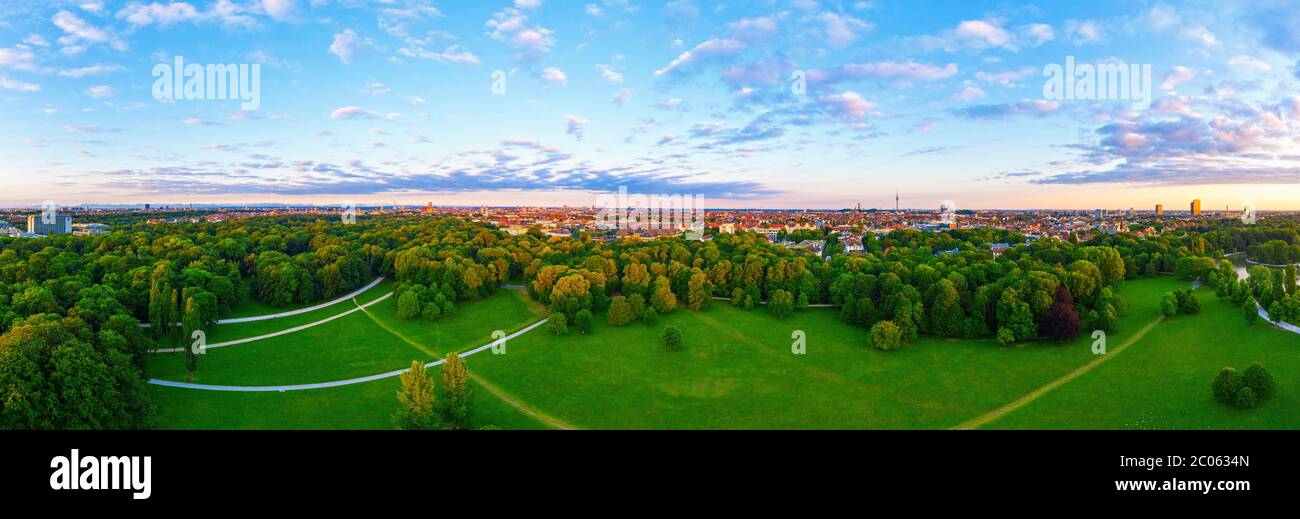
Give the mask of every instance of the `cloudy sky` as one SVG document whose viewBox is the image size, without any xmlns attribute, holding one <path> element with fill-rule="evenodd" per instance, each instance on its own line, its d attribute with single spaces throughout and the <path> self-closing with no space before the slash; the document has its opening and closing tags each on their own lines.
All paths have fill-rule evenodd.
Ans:
<svg viewBox="0 0 1300 519">
<path fill-rule="evenodd" d="M 15 0 L 0 4 L 0 206 L 96 203 L 424 203 L 478 205 L 593 204 L 599 192 L 703 194 L 711 207 L 892 207 L 896 189 L 909 207 L 933 207 L 946 198 L 962 208 L 1072 208 L 1185 207 L 1192 197 L 1209 209 L 1253 202 L 1263 209 L 1300 209 L 1300 11 L 1287 1 L 1215 2 L 1074 2 L 874 1 L 530 0 L 496 1 L 226 0 L 206 1 Z M 261 64 L 260 107 L 242 111 L 238 100 L 156 100 L 153 69 L 180 56 L 189 64 Z M 1128 100 L 1045 99 L 1044 66 L 1081 63 L 1150 64 L 1153 103 L 1139 110 Z"/>
</svg>

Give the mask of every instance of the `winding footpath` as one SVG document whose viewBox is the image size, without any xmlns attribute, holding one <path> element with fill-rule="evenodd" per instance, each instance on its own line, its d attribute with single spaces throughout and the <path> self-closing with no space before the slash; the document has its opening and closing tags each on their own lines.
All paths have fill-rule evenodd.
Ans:
<svg viewBox="0 0 1300 519">
<path fill-rule="evenodd" d="M 994 421 L 1032 402 L 1050 391 L 1087 373 L 1109 360 L 1141 339 L 1165 318 L 1162 314 L 1140 330 L 1121 345 L 1092 361 L 1006 405 L 975 418 L 962 423 L 952 428 L 961 430 L 970 429 L 975 429 Z"/>
<path fill-rule="evenodd" d="M 363 305 L 358 304 L 357 307 L 317 321 L 282 330 L 268 334 L 230 341 L 205 345 L 203 349 L 212 349 L 254 342 L 297 332 L 327 323 L 359 311 L 364 311 L 368 307 L 379 303 L 391 297 L 394 293 L 390 292 L 374 300 Z M 171 353 L 184 352 L 185 348 L 156 349 L 153 353 Z"/>
<path fill-rule="evenodd" d="M 346 295 L 340 297 L 334 300 L 312 306 L 279 313 L 256 316 L 218 320 L 215 324 L 232 324 L 277 319 L 307 313 L 325 308 L 350 300 L 376 286 L 384 280 L 383 276 L 377 278 L 368 284 Z M 140 323 L 140 328 L 150 328 L 152 323 Z"/>
<path fill-rule="evenodd" d="M 215 391 L 240 392 L 280 392 L 319 389 L 344 386 L 369 382 L 382 379 L 396 377 L 406 372 L 409 368 L 357 378 L 309 384 L 270 386 L 232 386 L 199 384 L 153 379 L 149 380 L 150 384 L 168 387 Z M 541 326 L 547 322 L 548 318 L 543 318 L 526 327 L 505 337 L 500 341 L 508 341 L 513 339 Z M 457 355 L 463 359 L 489 349 L 499 342 L 493 341 Z M 444 363 L 446 359 L 441 359 L 425 364 L 426 367 L 435 367 Z M 349 312 L 359 311 L 362 307 L 358 308 Z"/>
</svg>

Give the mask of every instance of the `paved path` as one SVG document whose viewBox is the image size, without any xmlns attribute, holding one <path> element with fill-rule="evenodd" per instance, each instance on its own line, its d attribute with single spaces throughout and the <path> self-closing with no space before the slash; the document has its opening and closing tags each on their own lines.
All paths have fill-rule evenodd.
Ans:
<svg viewBox="0 0 1300 519">
<path fill-rule="evenodd" d="M 1121 345 L 1092 361 L 1008 404 L 978 417 L 953 427 L 953 429 L 976 429 L 1008 414 L 1035 400 L 1054 389 L 1083 375 L 1107 361 L 1141 339 L 1157 325 L 1165 319 L 1162 315 L 1136 333 Z"/>
<path fill-rule="evenodd" d="M 1256 301 L 1257 310 L 1260 317 L 1274 326 L 1293 333 L 1300 334 L 1300 327 L 1291 324 L 1283 321 L 1272 321 L 1266 309 L 1265 309 Z"/>
<path fill-rule="evenodd" d="M 359 289 L 351 293 L 334 300 L 309 307 L 279 313 L 248 317 L 218 320 L 215 324 L 232 324 L 268 320 L 298 315 L 329 307 L 351 299 L 367 291 L 382 282 L 385 279 L 381 276 Z M 140 327 L 145 328 L 151 327 L 151 323 L 140 323 Z"/>
<path fill-rule="evenodd" d="M 338 319 L 359 311 L 364 311 L 366 307 L 382 302 L 392 296 L 394 292 L 390 292 L 364 305 L 359 305 L 355 308 L 326 318 L 318 321 L 263 335 L 231 341 L 206 345 L 204 349 L 213 349 L 258 341 L 301 331 Z M 170 353 L 183 352 L 186 348 L 157 349 L 153 353 Z"/>
<path fill-rule="evenodd" d="M 230 386 L 197 384 L 155 379 L 151 379 L 148 383 L 161 386 L 191 389 L 234 392 L 279 392 L 318 389 L 351 385 L 374 381 L 398 376 L 408 370 L 403 369 L 357 378 L 310 384 L 271 386 Z M 545 324 L 548 319 L 543 318 L 516 332 L 507 336 L 503 340 L 509 341 Z M 460 354 L 461 359 L 492 348 L 498 341 L 493 341 Z M 439 359 L 424 365 L 428 367 L 440 366 L 445 359 Z"/>
</svg>

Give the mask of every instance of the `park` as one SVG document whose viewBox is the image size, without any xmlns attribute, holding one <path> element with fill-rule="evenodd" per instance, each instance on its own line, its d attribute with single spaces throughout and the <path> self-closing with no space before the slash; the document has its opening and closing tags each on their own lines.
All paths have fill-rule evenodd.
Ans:
<svg viewBox="0 0 1300 519">
<path fill-rule="evenodd" d="M 1172 275 L 1127 281 L 1121 290 L 1127 305 L 1105 356 L 1094 355 L 1087 334 L 1066 345 L 1034 340 L 1003 347 L 992 341 L 925 336 L 898 351 L 882 352 L 864 346 L 861 329 L 842 322 L 833 308 L 808 308 L 781 322 L 759 309 L 742 309 L 719 301 L 698 312 L 673 312 L 656 325 L 607 326 L 601 314 L 591 334 L 557 337 L 540 328 L 508 340 L 503 356 L 486 349 L 466 358 L 475 384 L 475 426 L 507 429 L 840 428 L 906 429 L 931 428 L 1294 428 L 1300 397 L 1289 382 L 1300 379 L 1300 338 L 1266 324 L 1247 326 L 1233 305 L 1209 300 L 1201 314 L 1162 319 L 1159 296 L 1186 283 Z M 513 333 L 545 318 L 545 310 L 520 290 L 501 289 L 486 299 L 463 305 L 455 321 L 427 323 L 398 320 L 392 297 L 361 311 L 295 333 L 207 351 L 194 383 L 235 387 L 267 387 L 349 380 L 399 371 L 413 360 L 433 363 L 450 352 L 463 352 L 492 343 L 495 329 Z M 396 376 L 337 386 L 295 390 L 231 391 L 150 385 L 160 407 L 160 428 L 392 428 Z M 1215 404 L 1207 389 L 1209 379 L 1223 366 L 1259 361 L 1269 366 L 1282 385 L 1271 403 L 1245 413 Z M 384 281 L 349 301 L 290 318 L 216 326 L 213 341 L 255 336 L 320 320 L 384 297 L 393 284 Z M 156 381 L 185 381 L 185 369 L 179 353 L 159 353 L 152 364 L 150 376 Z M 680 326 L 687 345 L 681 352 L 666 352 L 656 343 L 660 325 Z M 807 337 L 806 355 L 790 353 L 791 331 L 803 330 Z M 1065 376 L 1070 380 L 1009 410 L 1004 407 Z"/>
</svg>

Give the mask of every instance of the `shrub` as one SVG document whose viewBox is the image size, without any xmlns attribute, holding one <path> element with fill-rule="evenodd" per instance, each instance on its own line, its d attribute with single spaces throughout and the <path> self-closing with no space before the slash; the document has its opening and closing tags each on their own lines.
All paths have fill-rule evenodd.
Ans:
<svg viewBox="0 0 1300 519">
<path fill-rule="evenodd" d="M 658 313 L 655 309 L 651 307 L 647 307 L 642 318 L 645 324 L 653 326 L 658 323 Z"/>
<path fill-rule="evenodd" d="M 1249 387 L 1240 387 L 1233 402 L 1234 406 L 1240 409 L 1248 409 L 1254 407 L 1258 400 L 1254 391 Z"/>
<path fill-rule="evenodd" d="M 1252 325 L 1259 320 L 1258 309 L 1255 300 L 1252 298 L 1248 298 L 1245 302 L 1242 307 L 1243 314 L 1248 324 Z"/>
<path fill-rule="evenodd" d="M 1009 345 L 1015 342 L 1015 333 L 1009 328 L 1003 327 L 998 330 L 996 337 L 999 344 L 1004 346 Z"/>
<path fill-rule="evenodd" d="M 787 291 L 778 289 L 772 293 L 768 306 L 772 314 L 778 319 L 783 319 L 792 313 L 794 306 L 793 297 L 791 293 Z"/>
<path fill-rule="evenodd" d="M 676 325 L 667 325 L 663 330 L 661 337 L 662 342 L 665 348 L 669 351 L 677 351 L 681 349 L 683 345 L 683 339 L 681 330 Z"/>
<path fill-rule="evenodd" d="M 1167 317 L 1172 317 L 1177 313 L 1178 309 L 1177 299 L 1173 292 L 1165 293 L 1161 300 L 1161 310 L 1163 315 Z"/>
<path fill-rule="evenodd" d="M 1271 374 L 1259 363 L 1252 363 L 1242 374 L 1241 382 L 1246 387 L 1250 388 L 1258 399 L 1264 399 L 1271 395 L 1275 387 L 1275 381 Z"/>
<path fill-rule="evenodd" d="M 1221 402 L 1229 405 L 1233 404 L 1238 391 L 1242 386 L 1241 377 L 1235 369 L 1231 367 L 1225 367 L 1219 372 L 1214 381 L 1212 386 L 1215 399 Z"/>
<path fill-rule="evenodd" d="M 617 327 L 626 325 L 635 318 L 630 305 L 624 296 L 617 296 L 611 299 L 607 316 L 607 321 L 609 325 Z"/>
<path fill-rule="evenodd" d="M 881 321 L 873 325 L 869 332 L 869 338 L 872 346 L 878 349 L 886 351 L 896 349 L 901 345 L 902 331 L 897 325 L 890 321 Z"/>
<path fill-rule="evenodd" d="M 551 315 L 547 325 L 548 330 L 555 335 L 566 335 L 568 332 L 567 319 L 566 315 L 561 312 L 554 312 Z"/>
<path fill-rule="evenodd" d="M 594 320 L 594 316 L 590 310 L 584 309 L 577 312 L 574 319 L 574 328 L 580 333 L 585 335 L 592 330 Z"/>
</svg>

